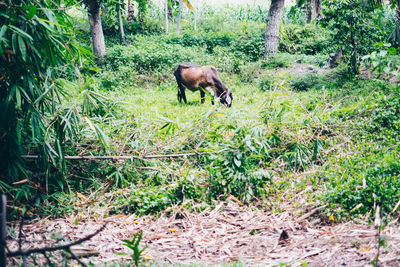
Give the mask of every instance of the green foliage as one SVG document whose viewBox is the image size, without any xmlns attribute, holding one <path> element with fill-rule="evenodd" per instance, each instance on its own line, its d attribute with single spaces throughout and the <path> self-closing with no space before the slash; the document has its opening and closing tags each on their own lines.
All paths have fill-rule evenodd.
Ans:
<svg viewBox="0 0 400 267">
<path fill-rule="evenodd" d="M 398 68 L 400 61 L 400 57 L 396 48 L 391 46 L 390 44 L 380 42 L 375 45 L 377 49 L 370 54 L 363 57 L 362 58 L 363 61 L 367 66 L 372 68 L 371 71 L 374 72 L 375 70 L 379 77 L 383 75 L 391 76 L 392 75 L 398 75 L 399 68 Z"/>
<path fill-rule="evenodd" d="M 308 74 L 304 76 L 299 76 L 294 78 L 290 81 L 292 88 L 297 91 L 305 91 L 309 90 L 313 88 L 319 89 L 323 86 L 322 85 L 320 77 L 314 74 Z"/>
<path fill-rule="evenodd" d="M 396 138 L 400 137 L 400 95 L 396 95 L 392 97 L 387 97 L 383 96 L 377 104 L 374 110 L 371 115 L 372 120 L 370 124 L 369 131 L 375 134 L 379 132 L 384 131 L 386 137 L 391 138 Z"/>
<path fill-rule="evenodd" d="M 278 54 L 276 57 L 263 60 L 261 66 L 262 68 L 273 69 L 289 67 L 291 64 L 290 59 L 284 55 L 282 54 Z"/>
<path fill-rule="evenodd" d="M 179 44 L 183 46 L 189 47 L 198 46 L 204 46 L 208 52 L 213 52 L 214 48 L 217 46 L 227 47 L 231 45 L 233 39 L 232 34 L 228 33 L 217 33 L 199 34 L 195 34 L 186 32 L 181 35 L 175 35 L 169 36 L 166 40 L 167 43 L 174 44 Z"/>
<path fill-rule="evenodd" d="M 131 249 L 132 251 L 131 258 L 134 260 L 135 266 L 139 266 L 139 262 L 141 261 L 140 255 L 141 257 L 141 255 L 147 247 L 147 246 L 141 249 L 139 247 L 140 242 L 142 238 L 143 232 L 137 232 L 132 239 L 133 240 L 123 240 L 123 245 Z"/>
<path fill-rule="evenodd" d="M 296 53 L 310 55 L 314 55 L 322 53 L 327 53 L 331 47 L 331 42 L 330 38 L 331 32 L 326 29 L 321 28 L 318 24 L 311 23 L 303 26 L 296 24 L 283 24 L 280 30 L 279 52 Z"/>
<path fill-rule="evenodd" d="M 118 200 L 114 204 L 113 212 L 135 213 L 144 215 L 145 214 L 153 214 L 164 210 L 172 204 L 171 200 L 167 191 L 166 188 L 158 187 L 153 187 L 147 188 L 141 188 L 137 189 L 133 188 L 129 191 L 118 197 Z"/>
<path fill-rule="evenodd" d="M 276 83 L 275 78 L 273 76 L 269 75 L 265 75 L 260 79 L 259 83 L 259 87 L 261 91 L 268 91 L 274 88 Z"/>
<path fill-rule="evenodd" d="M 262 34 L 258 34 L 254 35 L 247 35 L 240 37 L 232 43 L 232 51 L 236 52 L 241 54 L 243 58 L 253 61 L 255 61 L 263 57 L 265 44 L 264 41 L 264 35 Z"/>
<path fill-rule="evenodd" d="M 263 165 L 270 161 L 270 144 L 275 140 L 273 135 L 268 137 L 267 133 L 262 128 L 254 127 L 249 129 L 241 127 L 236 129 L 230 142 L 222 143 L 220 149 L 221 153 L 216 154 L 206 158 L 207 169 L 209 173 L 209 179 L 208 198 L 213 199 L 231 194 L 243 201 L 249 202 L 257 198 L 266 198 L 266 187 L 271 181 L 270 172 L 266 171 L 262 169 Z"/>
<path fill-rule="evenodd" d="M 139 73 L 147 73 L 150 71 L 159 71 L 168 70 L 172 71 L 172 68 L 183 61 L 190 61 L 193 57 L 193 49 L 183 47 L 179 45 L 166 44 L 165 42 L 155 42 L 155 41 L 143 38 L 137 38 L 134 46 L 127 47 L 121 46 L 115 46 L 107 50 L 107 55 L 104 61 L 104 69 L 116 71 L 122 69 L 129 71 L 126 75 L 130 75 L 129 72 L 137 71 Z"/>
<path fill-rule="evenodd" d="M 59 104 L 63 94 L 63 76 L 77 65 L 85 66 L 90 58 L 90 52 L 78 44 L 75 38 L 72 24 L 69 17 L 64 9 L 54 10 L 53 4 L 46 1 L 36 1 L 34 5 L 29 1 L 21 1 L 9 7 L 5 2 L 0 7 L 0 22 L 1 26 L 0 53 L 2 60 L 0 85 L 2 89 L 0 95 L 0 113 L 2 117 L 0 124 L 0 157 L 3 159 L 0 164 L 0 175 L 4 181 L 10 184 L 29 176 L 33 183 L 27 183 L 18 189 L 7 190 L 15 199 L 29 201 L 34 197 L 37 189 L 49 183 L 57 187 L 62 186 L 63 182 L 62 177 L 66 171 L 64 158 L 65 142 L 76 139 L 76 113 L 71 109 L 62 109 Z M 27 165 L 20 155 L 29 152 L 37 153 L 40 157 L 32 164 Z M 41 172 L 46 174 L 35 176 Z M 38 186 L 32 185 L 36 182 Z"/>
<path fill-rule="evenodd" d="M 341 167 L 338 171 L 338 175 L 330 182 L 330 189 L 326 195 L 327 202 L 334 203 L 332 207 L 342 208 L 342 213 L 359 214 L 374 213 L 377 205 L 381 207 L 382 216 L 386 216 L 390 214 L 397 203 L 400 199 L 400 166 L 398 162 L 398 155 L 394 154 L 382 155 L 384 154 L 376 154 L 365 157 L 359 156 L 341 160 Z"/>
<path fill-rule="evenodd" d="M 354 74 L 359 74 L 360 70 L 360 60 L 362 56 L 371 52 L 374 44 L 386 38 L 385 33 L 386 33 L 381 26 L 381 23 L 375 23 L 378 21 L 384 19 L 380 10 L 375 11 L 374 8 L 368 5 L 363 0 L 359 0 L 355 1 L 329 1 L 325 3 L 327 7 L 324 13 L 323 25 L 334 32 L 332 36 L 332 45 L 338 49 L 342 50 L 345 61 L 349 67 L 349 70 Z"/>
</svg>

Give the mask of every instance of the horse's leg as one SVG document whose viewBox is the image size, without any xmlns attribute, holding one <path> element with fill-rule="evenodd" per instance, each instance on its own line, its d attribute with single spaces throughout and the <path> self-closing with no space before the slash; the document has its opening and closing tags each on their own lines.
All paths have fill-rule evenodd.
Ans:
<svg viewBox="0 0 400 267">
<path fill-rule="evenodd" d="M 205 93 L 203 88 L 200 88 L 200 94 L 201 100 L 201 104 L 203 104 L 205 100 Z"/>
<path fill-rule="evenodd" d="M 183 83 L 178 82 L 178 100 L 181 104 L 181 100 L 183 99 L 185 103 L 186 105 L 187 103 L 185 94 L 185 90 L 182 84 Z"/>
</svg>

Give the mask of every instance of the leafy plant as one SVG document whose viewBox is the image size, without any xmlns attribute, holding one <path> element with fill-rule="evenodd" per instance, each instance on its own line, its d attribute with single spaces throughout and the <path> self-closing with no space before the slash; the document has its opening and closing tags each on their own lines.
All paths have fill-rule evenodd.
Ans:
<svg viewBox="0 0 400 267">
<path fill-rule="evenodd" d="M 291 83 L 292 88 L 297 91 L 306 91 L 316 87 L 318 89 L 323 86 L 322 85 L 320 77 L 314 74 L 308 74 L 304 76 L 299 76 L 292 79 L 290 83 Z"/>
<path fill-rule="evenodd" d="M 124 242 L 123 245 L 131 249 L 133 251 L 132 252 L 131 256 L 135 264 L 135 266 L 139 266 L 139 264 L 141 260 L 141 255 L 147 247 L 148 246 L 142 247 L 144 248 L 139 248 L 139 245 L 142 238 L 143 232 L 137 232 L 132 239 L 133 240 L 121 240 Z"/>
<path fill-rule="evenodd" d="M 374 7 L 361 0 L 353 1 L 332 1 L 326 1 L 325 17 L 322 21 L 323 25 L 334 32 L 331 41 L 337 49 L 342 50 L 345 61 L 352 74 L 360 74 L 360 60 L 362 56 L 371 52 L 374 44 L 382 40 L 386 36 L 382 33 L 382 29 L 378 23 L 374 23 L 374 15 L 381 11 L 375 11 Z"/>
<path fill-rule="evenodd" d="M 31 176 L 37 186 L 28 183 L 24 185 L 23 194 L 18 193 L 13 196 L 21 200 L 30 201 L 41 184 L 46 186 L 50 183 L 56 186 L 61 184 L 59 178 L 65 174 L 64 145 L 67 140 L 74 140 L 77 127 L 73 118 L 75 113 L 70 109 L 66 111 L 59 105 L 64 94 L 62 82 L 66 72 L 70 73 L 76 65 L 84 66 L 90 63 L 90 53 L 77 42 L 74 33 L 74 29 L 66 9 L 71 2 L 66 3 L 65 9 L 54 9 L 53 3 L 44 0 L 33 3 L 29 1 L 20 1 L 16 3 L 2 3 L 0 7 L 0 57 L 2 58 L 0 86 L 2 89 L 0 95 L 0 113 L 2 117 L 0 124 L 0 157 L 3 159 L 0 164 L 0 177 L 9 184 Z M 39 156 L 34 164 L 27 164 L 21 156 L 29 151 L 35 151 Z M 34 175 L 28 175 L 29 172 L 46 174 L 39 179 Z"/>
</svg>

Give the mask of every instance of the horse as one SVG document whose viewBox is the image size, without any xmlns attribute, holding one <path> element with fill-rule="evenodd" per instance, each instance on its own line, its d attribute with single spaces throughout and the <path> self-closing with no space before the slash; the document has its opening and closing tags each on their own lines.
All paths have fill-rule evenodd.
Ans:
<svg viewBox="0 0 400 267">
<path fill-rule="evenodd" d="M 178 100 L 181 104 L 182 98 L 187 105 L 187 102 L 185 92 L 185 87 L 190 90 L 194 92 L 195 91 L 200 90 L 201 103 L 204 103 L 205 97 L 205 90 L 209 93 L 215 98 L 219 98 L 221 103 L 227 107 L 231 107 L 233 98 L 232 91 L 228 90 L 219 77 L 218 73 L 215 67 L 211 66 L 202 66 L 191 63 L 185 62 L 177 66 L 174 72 L 178 86 Z M 210 101 L 214 106 L 214 98 Z"/>
</svg>

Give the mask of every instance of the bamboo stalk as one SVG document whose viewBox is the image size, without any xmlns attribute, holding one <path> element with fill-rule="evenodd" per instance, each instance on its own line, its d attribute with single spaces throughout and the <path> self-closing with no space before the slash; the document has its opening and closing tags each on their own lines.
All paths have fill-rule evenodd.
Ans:
<svg viewBox="0 0 400 267">
<path fill-rule="evenodd" d="M 130 155 L 120 156 L 64 156 L 64 159 L 71 160 L 86 160 L 84 159 L 91 160 L 109 160 L 130 159 L 145 159 L 166 158 L 173 158 L 189 156 L 193 156 L 200 155 L 200 153 L 193 152 L 191 153 L 184 153 L 168 154 L 152 155 L 134 156 Z M 37 159 L 40 157 L 37 155 L 22 155 L 22 158 L 27 159 Z"/>
</svg>

